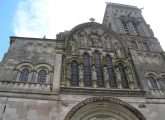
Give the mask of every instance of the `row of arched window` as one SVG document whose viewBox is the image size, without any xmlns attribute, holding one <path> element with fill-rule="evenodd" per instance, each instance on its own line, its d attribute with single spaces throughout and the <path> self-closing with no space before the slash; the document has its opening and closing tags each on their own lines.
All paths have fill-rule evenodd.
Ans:
<svg viewBox="0 0 165 120">
<path fill-rule="evenodd" d="M 149 87 L 151 90 L 161 90 L 165 91 L 165 75 L 160 78 L 159 79 L 156 75 L 152 74 L 149 74 L 147 78 L 148 79 Z"/>
<path fill-rule="evenodd" d="M 15 72 L 15 78 L 13 78 L 17 81 L 22 82 L 27 82 L 38 83 L 42 84 L 49 83 L 50 81 L 52 71 L 52 67 L 50 67 L 50 66 L 46 64 L 42 64 L 35 66 L 30 63 L 23 63 L 19 64 L 17 67 L 16 65 Z"/>
<path fill-rule="evenodd" d="M 88 86 L 86 87 L 92 86 L 94 80 L 95 82 L 96 80 L 97 87 L 105 87 L 106 82 L 108 81 L 109 86 L 112 88 L 116 88 L 118 87 L 116 78 L 117 74 L 116 72 L 117 72 L 114 68 L 111 56 L 110 55 L 106 55 L 105 60 L 106 65 L 104 65 L 102 64 L 102 60 L 101 55 L 99 51 L 95 51 L 93 54 L 94 64 L 91 64 L 91 58 L 89 54 L 88 53 L 84 53 L 82 57 L 82 70 L 80 69 L 80 65 L 81 66 L 77 60 L 72 60 L 70 66 L 71 75 L 70 82 L 71 86 L 79 86 L 80 81 L 81 77 L 80 75 L 83 74 L 83 80 L 84 86 Z M 124 64 L 122 63 L 120 63 L 117 65 L 119 74 L 120 74 L 122 87 L 125 88 L 129 88 L 127 77 L 125 70 Z"/>
<path fill-rule="evenodd" d="M 162 74 L 158 75 L 155 73 L 152 72 L 148 74 L 147 77 L 149 87 L 150 93 L 150 95 L 159 96 L 164 96 L 165 94 L 165 73 L 160 73 Z"/>
<path fill-rule="evenodd" d="M 28 82 L 30 73 L 29 69 L 25 69 L 27 68 L 23 69 L 20 73 L 19 81 L 24 82 Z M 46 70 L 40 70 L 38 73 L 37 79 L 37 83 L 46 83 L 47 75 Z"/>
<path fill-rule="evenodd" d="M 135 50 L 138 50 L 140 45 L 139 44 L 138 45 L 136 41 L 132 41 L 130 42 L 131 44 L 131 48 Z M 143 42 L 142 45 L 141 45 L 143 50 L 146 51 L 150 51 L 149 44 L 148 46 L 147 42 Z"/>
</svg>

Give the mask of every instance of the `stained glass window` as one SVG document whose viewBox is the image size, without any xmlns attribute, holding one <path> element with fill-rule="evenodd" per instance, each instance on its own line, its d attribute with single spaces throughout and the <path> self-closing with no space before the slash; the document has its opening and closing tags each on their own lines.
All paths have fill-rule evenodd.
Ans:
<svg viewBox="0 0 165 120">
<path fill-rule="evenodd" d="M 85 53 L 84 52 L 83 59 L 83 70 L 84 74 L 83 75 L 84 81 L 84 85 L 87 86 L 92 86 L 92 83 L 91 72 L 90 59 L 89 54 Z"/>
<path fill-rule="evenodd" d="M 122 83 L 122 87 L 125 88 L 129 88 L 128 83 L 128 82 L 125 71 L 124 65 L 121 63 L 119 63 L 118 67 L 120 72 Z"/>
<path fill-rule="evenodd" d="M 40 70 L 38 73 L 38 75 L 37 82 L 41 83 L 45 83 L 46 81 L 47 75 L 46 70 Z"/>
<path fill-rule="evenodd" d="M 97 79 L 97 86 L 100 87 L 104 87 L 104 80 L 102 67 L 101 60 L 101 56 L 99 52 L 97 51 L 96 50 L 94 56 L 95 54 L 95 63 L 96 67 Z"/>
<path fill-rule="evenodd" d="M 23 69 L 20 74 L 20 76 L 19 80 L 23 82 L 27 82 L 29 77 L 29 70 L 27 69 Z"/>
<path fill-rule="evenodd" d="M 78 86 L 79 84 L 79 72 L 78 61 L 74 60 L 71 62 L 71 85 L 74 86 Z"/>
<path fill-rule="evenodd" d="M 116 79 L 113 66 L 112 60 L 111 56 L 107 55 L 106 58 L 108 71 L 109 73 L 109 80 L 110 86 L 116 88 L 117 86 Z"/>
</svg>

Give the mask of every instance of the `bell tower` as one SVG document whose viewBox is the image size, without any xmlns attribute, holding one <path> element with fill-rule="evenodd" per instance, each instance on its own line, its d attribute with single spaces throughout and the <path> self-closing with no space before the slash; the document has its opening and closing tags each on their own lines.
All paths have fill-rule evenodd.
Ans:
<svg viewBox="0 0 165 120">
<path fill-rule="evenodd" d="M 108 1 L 106 8 L 102 24 L 108 27 L 109 27 L 116 32 L 120 34 L 124 34 L 137 35 L 148 37 L 154 37 L 154 35 L 150 27 L 145 21 L 142 15 L 141 9 L 137 8 L 136 6 L 122 5 L 123 4 L 109 3 Z"/>
</svg>

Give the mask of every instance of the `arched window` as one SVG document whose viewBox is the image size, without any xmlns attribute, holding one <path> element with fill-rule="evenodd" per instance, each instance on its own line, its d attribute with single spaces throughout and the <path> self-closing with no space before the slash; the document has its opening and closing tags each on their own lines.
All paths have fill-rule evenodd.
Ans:
<svg viewBox="0 0 165 120">
<path fill-rule="evenodd" d="M 118 67 L 120 72 L 122 83 L 122 87 L 125 88 L 129 88 L 128 83 L 128 82 L 125 71 L 124 66 L 122 63 L 119 63 Z"/>
<path fill-rule="evenodd" d="M 40 83 L 46 83 L 46 81 L 47 75 L 46 70 L 40 70 L 38 73 L 37 82 Z"/>
<path fill-rule="evenodd" d="M 99 52 L 97 51 L 96 50 L 94 54 L 95 58 L 95 62 L 97 77 L 97 86 L 100 87 L 104 87 L 104 80 L 102 67 L 101 60 L 101 56 Z"/>
<path fill-rule="evenodd" d="M 111 56 L 107 55 L 106 58 L 108 71 L 109 73 L 109 80 L 110 86 L 116 88 L 117 86 L 116 79 L 113 66 L 112 60 Z"/>
<path fill-rule="evenodd" d="M 149 81 L 151 85 L 151 89 L 155 89 L 153 90 L 159 89 L 158 86 L 158 85 L 155 78 L 151 76 L 150 78 L 149 76 Z"/>
<path fill-rule="evenodd" d="M 74 86 L 78 86 L 79 84 L 79 72 L 78 61 L 74 60 L 71 62 L 71 85 Z"/>
<path fill-rule="evenodd" d="M 131 41 L 131 45 L 132 49 L 136 49 L 134 50 L 138 49 L 137 43 L 135 41 Z"/>
<path fill-rule="evenodd" d="M 84 72 L 83 76 L 84 80 L 84 85 L 87 86 L 92 86 L 92 82 L 91 73 L 90 58 L 88 54 L 86 53 L 84 53 L 83 58 L 83 68 Z"/>
<path fill-rule="evenodd" d="M 30 74 L 29 69 L 23 69 L 20 74 L 20 76 L 19 80 L 23 82 L 28 82 L 29 74 L 29 72 Z"/>
</svg>

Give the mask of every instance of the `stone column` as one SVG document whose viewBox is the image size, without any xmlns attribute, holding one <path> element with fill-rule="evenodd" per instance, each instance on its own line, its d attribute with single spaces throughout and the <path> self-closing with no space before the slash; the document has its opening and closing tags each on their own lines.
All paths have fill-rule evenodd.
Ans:
<svg viewBox="0 0 165 120">
<path fill-rule="evenodd" d="M 97 86 L 97 75 L 95 67 L 95 65 L 92 65 L 92 85 L 95 89 Z"/>
<path fill-rule="evenodd" d="M 108 90 L 110 88 L 109 81 L 109 75 L 107 70 L 107 66 L 104 66 L 103 70 L 104 68 L 104 78 L 105 86 Z"/>
<path fill-rule="evenodd" d="M 79 66 L 79 80 L 80 78 L 79 85 L 80 87 L 84 87 L 83 74 L 83 67 L 81 63 Z"/>
<path fill-rule="evenodd" d="M 122 89 L 122 82 L 120 72 L 118 68 L 119 67 L 116 67 L 116 71 L 117 75 L 116 73 L 117 77 L 117 87 L 120 89 Z"/>
<path fill-rule="evenodd" d="M 70 87 L 71 75 L 71 64 L 69 62 L 66 72 L 66 86 L 69 87 Z"/>
</svg>

